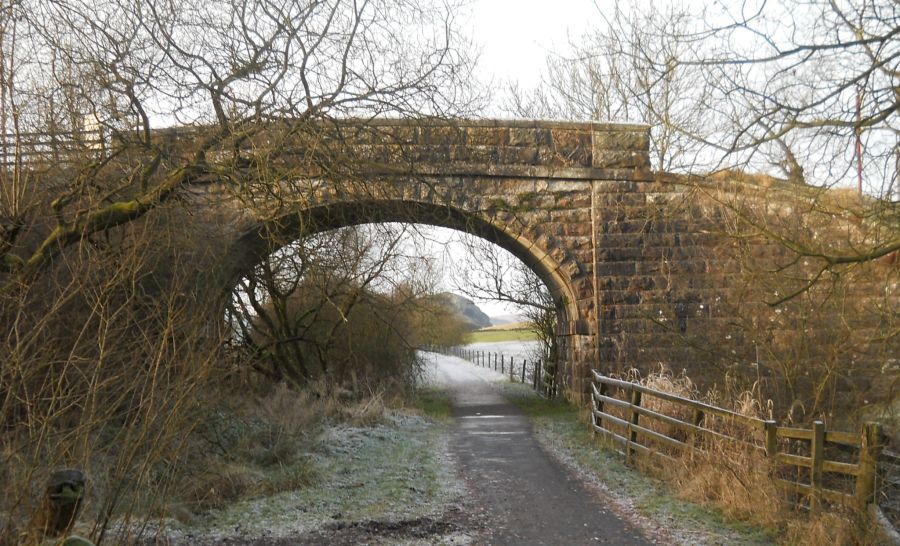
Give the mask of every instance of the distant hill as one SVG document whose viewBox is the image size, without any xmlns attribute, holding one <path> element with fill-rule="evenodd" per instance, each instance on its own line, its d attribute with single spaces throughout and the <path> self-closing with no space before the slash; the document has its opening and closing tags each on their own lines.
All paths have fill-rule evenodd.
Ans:
<svg viewBox="0 0 900 546">
<path fill-rule="evenodd" d="M 469 324 L 471 328 L 476 330 L 493 325 L 491 319 L 471 300 L 462 296 L 447 292 L 445 292 L 439 295 L 446 300 L 450 306 L 456 310 Z"/>
</svg>

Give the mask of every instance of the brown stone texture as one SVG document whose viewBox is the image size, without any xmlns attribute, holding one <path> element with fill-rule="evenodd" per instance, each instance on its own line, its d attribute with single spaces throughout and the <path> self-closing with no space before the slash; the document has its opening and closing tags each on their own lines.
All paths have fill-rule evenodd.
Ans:
<svg viewBox="0 0 900 546">
<path fill-rule="evenodd" d="M 334 153 L 347 159 L 347 173 L 307 173 L 251 199 L 229 200 L 229 192 L 212 190 L 207 196 L 214 207 L 231 212 L 234 242 L 231 246 L 236 276 L 265 251 L 270 234 L 290 238 L 365 221 L 401 221 L 433 224 L 466 231 L 496 242 L 528 264 L 556 295 L 560 316 L 560 338 L 566 360 L 566 381 L 575 391 L 586 392 L 591 367 L 607 372 L 636 368 L 646 371 L 662 364 L 676 370 L 725 365 L 721 354 L 732 355 L 731 361 L 745 364 L 753 360 L 752 345 L 733 324 L 762 297 L 748 293 L 738 281 L 744 267 L 724 230 L 722 207 L 715 200 L 689 190 L 691 185 L 675 179 L 655 179 L 649 174 L 648 127 L 635 125 L 515 121 L 436 122 L 411 120 L 338 127 L 339 143 Z M 754 241 L 754 257 L 775 260 L 783 254 L 768 241 Z M 714 332 L 722 339 L 690 336 Z M 740 184 L 735 183 L 730 193 L 740 195 Z"/>
</svg>

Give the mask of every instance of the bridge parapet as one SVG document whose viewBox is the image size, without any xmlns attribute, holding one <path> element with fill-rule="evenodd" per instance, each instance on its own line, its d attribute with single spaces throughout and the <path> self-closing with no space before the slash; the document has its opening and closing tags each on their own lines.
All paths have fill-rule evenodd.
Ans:
<svg viewBox="0 0 900 546">
<path fill-rule="evenodd" d="M 370 175 L 420 174 L 586 180 L 650 180 L 649 126 L 638 124 L 528 120 L 451 120 L 427 119 L 352 119 L 306 122 L 268 122 L 238 131 L 239 146 L 245 152 L 271 154 L 266 159 L 296 167 L 314 155 L 361 167 Z M 3 137 L 4 150 L 16 148 L 29 167 L 68 164 L 127 145 L 130 133 L 119 133 L 114 137 L 95 131 L 54 135 L 13 146 Z M 200 141 L 216 132 L 216 127 L 157 128 L 153 133 L 155 142 L 176 156 L 189 156 Z M 218 154 L 224 159 L 234 152 L 234 142 L 227 140 Z M 0 164 L 12 164 L 7 155 L 0 154 Z M 314 169 L 321 161 L 309 161 L 305 168 Z"/>
<path fill-rule="evenodd" d="M 649 128 L 645 125 L 508 120 L 378 120 L 354 126 L 353 122 L 343 122 L 335 127 L 335 133 L 348 145 L 348 151 L 367 161 L 380 172 L 388 173 L 413 167 L 416 172 L 422 174 L 535 177 L 543 178 L 636 180 L 649 178 Z"/>
</svg>

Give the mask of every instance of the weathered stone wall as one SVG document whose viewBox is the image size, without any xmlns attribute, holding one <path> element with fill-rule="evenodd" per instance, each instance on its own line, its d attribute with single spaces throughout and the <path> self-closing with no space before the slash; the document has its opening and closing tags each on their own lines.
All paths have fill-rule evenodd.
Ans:
<svg viewBox="0 0 900 546">
<path fill-rule="evenodd" d="M 584 392 L 590 368 L 596 365 L 597 355 L 596 224 L 593 188 L 597 180 L 637 180 L 649 178 L 648 128 L 636 125 L 516 121 L 431 122 L 415 121 L 348 122 L 334 127 L 318 127 L 316 136 L 272 133 L 247 145 L 256 154 L 276 145 L 282 150 L 275 162 L 282 171 L 290 171 L 292 157 L 308 157 L 312 146 L 344 167 L 339 173 L 309 171 L 310 161 L 297 162 L 307 171 L 256 191 L 251 187 L 215 187 L 204 194 L 206 208 L 230 212 L 233 220 L 224 222 L 235 233 L 230 250 L 236 276 L 269 251 L 273 240 L 279 244 L 308 233 L 362 222 L 395 221 L 426 223 L 458 229 L 482 236 L 505 248 L 528 264 L 554 293 L 560 313 L 559 334 L 568 361 L 566 383 Z"/>
<path fill-rule="evenodd" d="M 805 420 L 813 412 L 845 412 L 865 401 L 885 400 L 898 385 L 900 348 L 900 271 L 896 263 L 878 262 L 833 268 L 808 292 L 802 279 L 813 279 L 824 263 L 812 257 L 801 257 L 749 225 L 749 221 L 815 248 L 819 243 L 837 254 L 851 255 L 870 244 L 873 233 L 852 214 L 829 213 L 825 203 L 831 196 L 810 189 L 794 188 L 774 180 L 743 180 L 739 173 L 713 180 L 693 180 L 672 176 L 657 176 L 655 180 L 594 183 L 597 229 L 600 368 L 608 373 L 638 369 L 643 375 L 663 365 L 677 373 L 684 369 L 698 385 L 758 390 L 753 395 L 774 400 L 774 413 Z M 800 295 L 777 306 L 769 305 L 797 291 Z"/>
<path fill-rule="evenodd" d="M 233 235 L 229 249 L 237 276 L 278 244 L 317 231 L 365 222 L 388 221 L 428 223 L 466 231 L 486 238 L 509 250 L 533 269 L 554 293 L 560 313 L 560 340 L 567 359 L 565 383 L 576 392 L 585 392 L 591 366 L 609 373 L 634 368 L 647 372 L 661 364 L 702 377 L 705 369 L 720 378 L 758 360 L 756 341 L 749 336 L 746 321 L 758 316 L 766 294 L 748 284 L 749 262 L 777 264 L 784 250 L 767 240 L 737 240 L 728 233 L 734 221 L 718 197 L 683 179 L 650 175 L 647 126 L 526 121 L 486 121 L 456 122 L 412 120 L 315 126 L 304 134 L 271 132 L 247 144 L 249 151 L 262 154 L 275 143 L 281 152 L 271 163 L 289 174 L 273 186 L 268 180 L 258 189 L 220 185 L 203 196 L 207 209 L 216 211 Z M 768 211 L 796 213 L 786 201 L 773 206 L 767 195 L 751 190 L 747 196 Z M 738 180 L 724 180 L 712 190 L 740 196 L 745 189 Z M 317 154 L 329 157 L 331 170 L 314 171 L 309 156 Z M 878 283 L 859 283 L 854 290 L 870 295 Z"/>
</svg>

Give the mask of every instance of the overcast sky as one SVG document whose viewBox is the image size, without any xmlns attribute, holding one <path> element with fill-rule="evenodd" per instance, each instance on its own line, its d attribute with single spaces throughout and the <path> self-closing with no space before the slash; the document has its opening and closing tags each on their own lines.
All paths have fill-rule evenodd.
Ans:
<svg viewBox="0 0 900 546">
<path fill-rule="evenodd" d="M 570 42 L 585 33 L 592 24 L 598 24 L 599 15 L 594 0 L 474 0 L 459 16 L 460 25 L 471 32 L 470 36 L 481 53 L 477 73 L 482 81 L 493 82 L 494 89 L 513 81 L 526 89 L 539 85 L 543 68 L 550 53 L 564 51 Z M 443 261 L 445 271 L 451 271 L 460 265 L 465 249 L 463 245 L 455 243 L 452 230 L 436 229 L 433 233 L 436 239 L 449 242 L 444 244 L 434 243 L 430 246 L 434 257 Z M 513 313 L 514 309 L 501 303 L 478 301 L 478 305 L 491 317 Z M 502 116 L 502 112 L 495 105 L 488 114 Z M 450 279 L 446 278 L 445 287 L 452 290 Z"/>
<path fill-rule="evenodd" d="M 571 39 L 575 40 L 594 24 L 598 24 L 599 12 L 593 0 L 473 0 L 466 10 L 459 14 L 461 28 L 470 29 L 472 39 L 481 52 L 478 74 L 482 80 L 500 85 L 510 81 L 517 82 L 524 88 L 535 87 L 540 81 L 540 75 L 549 52 L 565 50 Z"/>
</svg>

